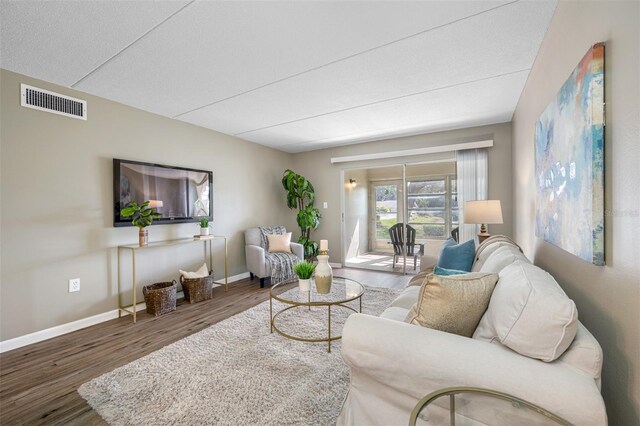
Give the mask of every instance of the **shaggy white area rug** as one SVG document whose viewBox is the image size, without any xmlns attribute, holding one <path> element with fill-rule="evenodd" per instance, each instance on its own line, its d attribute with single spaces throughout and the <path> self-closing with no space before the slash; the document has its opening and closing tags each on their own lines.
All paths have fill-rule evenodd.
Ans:
<svg viewBox="0 0 640 426">
<path fill-rule="evenodd" d="M 348 370 L 340 355 L 340 340 L 332 342 L 332 351 L 328 354 L 326 343 L 313 343 L 294 341 L 269 330 L 269 302 L 267 301 L 117 369 L 103 375 L 81 386 L 77 391 L 111 425 L 326 425 L 335 423 L 349 385 Z M 326 335 L 326 308 L 313 308 L 311 312 L 288 312 L 275 320 L 284 333 L 301 333 L 307 337 Z M 399 290 L 368 287 L 363 297 L 363 314 L 379 315 L 399 293 Z M 345 309 L 332 309 L 332 331 L 340 332 L 345 319 L 352 312 Z M 356 307 L 357 301 L 349 304 Z"/>
</svg>

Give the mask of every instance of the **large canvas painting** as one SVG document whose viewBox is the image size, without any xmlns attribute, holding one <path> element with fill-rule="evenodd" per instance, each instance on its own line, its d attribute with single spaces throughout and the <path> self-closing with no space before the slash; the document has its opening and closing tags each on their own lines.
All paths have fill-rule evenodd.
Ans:
<svg viewBox="0 0 640 426">
<path fill-rule="evenodd" d="M 586 54 L 561 88 L 555 99 L 549 104 L 536 123 L 535 136 L 535 167 L 537 192 L 536 207 L 536 235 L 545 240 L 588 262 L 598 265 L 604 265 L 604 68 L 604 44 L 596 44 Z"/>
</svg>

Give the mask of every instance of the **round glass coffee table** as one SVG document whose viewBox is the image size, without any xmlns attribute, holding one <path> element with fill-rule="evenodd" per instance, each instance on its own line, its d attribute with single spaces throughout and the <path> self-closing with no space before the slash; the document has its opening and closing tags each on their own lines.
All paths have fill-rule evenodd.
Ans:
<svg viewBox="0 0 640 426">
<path fill-rule="evenodd" d="M 321 294 L 316 291 L 315 283 L 311 282 L 311 291 L 299 291 L 297 278 L 284 281 L 273 285 L 270 291 L 270 320 L 271 334 L 274 330 L 279 334 L 290 339 L 307 342 L 328 342 L 328 352 L 331 352 L 331 342 L 340 339 L 341 335 L 331 335 L 331 321 L 332 309 L 346 309 L 356 312 L 362 312 L 362 297 L 365 290 L 364 286 L 356 281 L 347 278 L 333 277 L 330 293 Z M 327 308 L 327 337 L 315 338 L 309 338 L 291 335 L 280 330 L 276 324 L 276 318 L 287 311 L 294 310 L 300 315 L 305 315 L 306 312 L 311 311 L 312 307 Z M 273 300 L 283 303 L 286 306 L 274 313 Z M 359 310 L 345 304 L 359 299 Z"/>
</svg>

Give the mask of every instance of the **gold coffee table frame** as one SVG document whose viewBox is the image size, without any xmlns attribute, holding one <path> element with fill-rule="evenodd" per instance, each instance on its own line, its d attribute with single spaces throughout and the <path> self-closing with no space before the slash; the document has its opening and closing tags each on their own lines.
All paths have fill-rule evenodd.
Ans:
<svg viewBox="0 0 640 426">
<path fill-rule="evenodd" d="M 358 289 L 357 294 L 334 300 L 322 300 L 323 297 L 331 297 L 316 293 L 312 290 L 308 292 L 301 292 L 307 294 L 307 301 L 293 300 L 282 297 L 282 294 L 274 294 L 274 290 L 280 290 L 284 293 L 289 290 L 300 291 L 292 284 L 297 284 L 298 280 L 294 279 L 287 280 L 273 285 L 270 291 L 270 323 L 271 333 L 275 331 L 282 336 L 289 339 L 306 342 L 327 342 L 328 348 L 327 352 L 331 352 L 331 342 L 342 338 L 342 336 L 331 336 L 331 315 L 332 307 L 338 307 L 345 308 L 357 313 L 362 311 L 362 297 L 365 291 L 364 285 L 356 281 L 347 278 L 335 277 L 334 276 L 331 295 L 335 289 L 333 286 L 337 285 L 346 287 L 347 282 L 356 284 Z M 327 307 L 327 316 L 328 330 L 326 338 L 305 338 L 291 335 L 284 332 L 277 328 L 275 321 L 278 316 L 283 313 L 301 307 L 308 307 L 308 311 L 313 307 Z M 273 310 L 273 300 L 289 305 L 278 311 L 274 314 Z M 359 299 L 359 310 L 344 304 Z M 312 294 L 317 299 L 312 301 Z M 290 289 L 285 288 L 290 285 Z M 312 283 L 312 287 L 316 285 Z"/>
</svg>

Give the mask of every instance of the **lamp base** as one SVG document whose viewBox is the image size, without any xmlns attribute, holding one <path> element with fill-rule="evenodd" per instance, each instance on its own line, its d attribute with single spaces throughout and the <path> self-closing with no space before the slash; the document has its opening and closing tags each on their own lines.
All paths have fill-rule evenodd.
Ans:
<svg viewBox="0 0 640 426">
<path fill-rule="evenodd" d="M 485 240 L 491 236 L 491 235 L 485 232 L 484 233 L 480 232 L 482 233 L 478 234 L 478 240 L 479 244 L 482 244 Z"/>
</svg>

